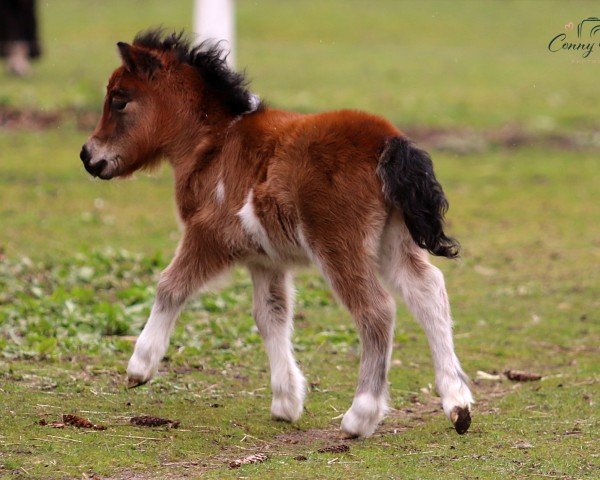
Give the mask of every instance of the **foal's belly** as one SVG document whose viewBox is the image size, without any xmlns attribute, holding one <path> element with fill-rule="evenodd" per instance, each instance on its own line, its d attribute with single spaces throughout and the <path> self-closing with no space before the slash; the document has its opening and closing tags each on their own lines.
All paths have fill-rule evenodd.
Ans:
<svg viewBox="0 0 600 480">
<path fill-rule="evenodd" d="M 283 247 L 277 248 L 267 254 L 265 251 L 260 248 L 250 252 L 243 258 L 242 263 L 247 264 L 259 265 L 267 267 L 282 266 L 307 266 L 311 264 L 311 259 L 301 246 L 297 245 L 289 245 Z"/>
</svg>

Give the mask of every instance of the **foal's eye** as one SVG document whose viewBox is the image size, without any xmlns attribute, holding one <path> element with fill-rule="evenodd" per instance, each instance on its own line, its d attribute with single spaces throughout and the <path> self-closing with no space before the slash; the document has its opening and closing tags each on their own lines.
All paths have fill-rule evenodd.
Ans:
<svg viewBox="0 0 600 480">
<path fill-rule="evenodd" d="M 120 111 L 124 110 L 128 102 L 127 100 L 126 100 L 114 98 L 111 101 L 111 108 L 115 110 Z"/>
</svg>

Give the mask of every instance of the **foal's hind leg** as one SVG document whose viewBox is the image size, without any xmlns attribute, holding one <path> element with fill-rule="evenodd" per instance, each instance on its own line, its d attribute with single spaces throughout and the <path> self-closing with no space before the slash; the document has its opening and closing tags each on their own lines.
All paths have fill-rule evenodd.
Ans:
<svg viewBox="0 0 600 480">
<path fill-rule="evenodd" d="M 274 267 L 270 268 L 253 264 L 250 268 L 254 289 L 254 301 L 253 312 L 257 326 L 263 338 L 268 355 L 271 369 L 272 402 L 271 413 L 273 418 L 288 421 L 296 421 L 302 413 L 305 393 L 305 380 L 294 358 L 291 337 L 293 329 L 293 288 L 290 273 Z"/>
<path fill-rule="evenodd" d="M 363 248 L 345 245 L 340 250 L 332 249 L 331 245 L 326 249 L 315 248 L 314 254 L 317 258 L 320 267 L 339 299 L 351 313 L 357 326 L 360 338 L 362 351 L 359 372 L 358 384 L 352 406 L 344 415 L 341 426 L 343 431 L 353 437 L 367 437 L 373 434 L 376 428 L 387 412 L 388 391 L 387 378 L 390 363 L 395 313 L 395 304 L 392 297 L 382 286 L 377 278 L 375 266 Z"/>
<path fill-rule="evenodd" d="M 459 434 L 465 433 L 471 424 L 470 411 L 473 400 L 468 384 L 468 378 L 462 369 L 454 350 L 452 335 L 452 322 L 449 303 L 442 272 L 430 263 L 426 252 L 418 247 L 411 238 L 401 219 L 394 218 L 385 232 L 380 260 L 382 273 L 396 289 L 401 292 L 408 307 L 426 332 L 434 364 L 437 390 L 441 398 L 445 414 L 451 420 Z"/>
</svg>

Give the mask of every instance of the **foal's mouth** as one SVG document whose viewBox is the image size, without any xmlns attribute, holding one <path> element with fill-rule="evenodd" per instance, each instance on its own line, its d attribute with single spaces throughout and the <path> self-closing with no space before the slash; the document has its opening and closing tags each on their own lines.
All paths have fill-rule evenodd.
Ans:
<svg viewBox="0 0 600 480">
<path fill-rule="evenodd" d="M 113 178 L 115 174 L 111 173 L 104 173 L 102 172 L 97 175 L 97 178 L 99 178 L 103 180 L 109 180 Z"/>
<path fill-rule="evenodd" d="M 116 176 L 118 168 L 118 158 L 111 160 L 102 159 L 95 163 L 89 162 L 84 162 L 84 167 L 89 174 L 95 178 L 99 178 L 103 180 L 109 180 Z"/>
</svg>

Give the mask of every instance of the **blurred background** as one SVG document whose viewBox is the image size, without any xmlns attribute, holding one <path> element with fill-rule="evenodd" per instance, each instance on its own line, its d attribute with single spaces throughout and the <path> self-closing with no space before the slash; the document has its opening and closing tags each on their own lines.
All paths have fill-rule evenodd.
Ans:
<svg viewBox="0 0 600 480">
<path fill-rule="evenodd" d="M 459 440 L 439 410 L 434 393 L 431 363 L 424 335 L 400 302 L 391 382 L 392 414 L 378 438 L 352 445 L 348 464 L 315 454 L 316 446 L 336 439 L 340 417 L 352 400 L 360 350 L 353 324 L 314 269 L 299 273 L 295 341 L 298 357 L 311 385 L 306 414 L 298 427 L 270 422 L 267 362 L 251 316 L 251 283 L 245 272 L 237 269 L 226 289 L 198 296 L 183 313 L 159 378 L 141 390 L 123 390 L 124 365 L 151 306 L 158 272 L 167 264 L 179 239 L 169 167 L 133 179 L 104 182 L 89 177 L 77 155 L 99 118 L 108 76 L 120 64 L 115 42 L 132 41 L 137 32 L 153 26 L 193 32 L 192 0 L 62 0 L 37 2 L 41 54 L 25 77 L 10 75 L 2 62 L 0 78 L 0 402 L 9 412 L 0 428 L 0 473 L 21 478 L 79 478 L 97 473 L 129 479 L 127 472 L 153 470 L 145 478 L 160 478 L 159 471 L 187 462 L 204 458 L 216 468 L 213 479 L 236 475 L 222 466 L 245 449 L 283 443 L 292 452 L 255 468 L 261 478 L 316 477 L 397 478 L 400 471 L 408 478 L 593 478 L 598 466 L 598 346 L 600 342 L 600 113 L 600 37 L 589 57 L 573 50 L 548 51 L 549 42 L 558 35 L 577 42 L 577 24 L 598 14 L 598 1 L 557 1 L 235 0 L 235 63 L 251 80 L 252 90 L 274 107 L 310 112 L 344 108 L 362 109 L 387 117 L 429 151 L 450 202 L 448 231 L 463 244 L 461 261 L 435 261 L 444 271 L 454 311 L 457 352 L 475 385 L 476 413 L 472 430 Z M 127 417 L 141 412 L 181 419 L 181 431 L 151 431 L 151 442 L 132 439 Z M 60 431 L 71 440 L 57 440 L 38 420 L 54 421 L 59 413 L 78 413 L 110 427 L 108 432 Z M 514 368 L 544 375 L 544 381 L 513 385 L 501 373 Z M 289 443 L 272 440 L 291 433 L 298 435 Z M 188 472 L 208 474 L 198 462 Z M 299 453 L 309 461 L 293 460 Z"/>
</svg>

